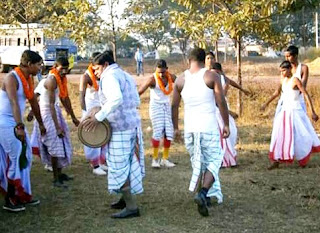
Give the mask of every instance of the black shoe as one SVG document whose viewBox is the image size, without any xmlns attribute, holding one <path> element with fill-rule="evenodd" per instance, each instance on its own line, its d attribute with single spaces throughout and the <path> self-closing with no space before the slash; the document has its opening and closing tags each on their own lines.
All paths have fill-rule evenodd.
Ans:
<svg viewBox="0 0 320 233">
<path fill-rule="evenodd" d="M 30 201 L 22 204 L 25 206 L 36 206 L 40 204 L 40 200 L 34 199 L 33 199 Z"/>
<path fill-rule="evenodd" d="M 211 198 L 210 197 L 206 197 L 206 201 L 207 207 L 210 207 L 208 208 L 212 207 Z"/>
<path fill-rule="evenodd" d="M 198 192 L 194 199 L 195 202 L 198 206 L 198 212 L 201 213 L 199 214 L 203 216 L 207 216 L 209 215 L 208 210 L 208 208 L 205 194 L 204 193 L 200 191 L 201 192 Z"/>
<path fill-rule="evenodd" d="M 67 176 L 69 175 L 63 173 L 59 175 L 59 180 L 62 181 L 70 181 L 74 179 L 72 176 Z"/>
<path fill-rule="evenodd" d="M 68 188 L 68 186 L 67 185 L 62 182 L 64 181 L 61 181 L 60 179 L 58 180 L 53 181 L 53 185 L 54 187 L 63 188 Z"/>
<path fill-rule="evenodd" d="M 126 205 L 125 201 L 122 197 L 116 202 L 111 203 L 110 207 L 113 209 L 123 209 L 127 206 Z"/>
<path fill-rule="evenodd" d="M 11 212 L 18 212 L 25 211 L 25 207 L 22 205 L 18 204 L 14 204 L 10 201 L 5 201 L 7 202 L 3 205 L 3 209 Z"/>
<path fill-rule="evenodd" d="M 111 215 L 111 218 L 116 218 L 121 219 L 126 218 L 139 217 L 140 215 L 139 209 L 138 208 L 134 210 L 129 210 L 125 208 L 124 209 L 117 213 Z"/>
</svg>

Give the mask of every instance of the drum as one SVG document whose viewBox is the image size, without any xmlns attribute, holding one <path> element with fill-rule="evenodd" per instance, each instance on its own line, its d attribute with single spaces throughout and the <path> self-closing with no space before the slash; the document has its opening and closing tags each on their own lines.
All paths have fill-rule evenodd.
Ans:
<svg viewBox="0 0 320 233">
<path fill-rule="evenodd" d="M 95 129 L 95 130 L 88 132 L 83 129 L 83 120 L 78 127 L 78 137 L 81 142 L 85 145 L 92 148 L 98 148 L 106 144 L 110 141 L 112 133 L 111 127 L 109 122 L 106 120 L 103 121 L 98 123 L 98 124 Z M 92 115 L 94 114 L 90 111 L 88 115 Z M 96 112 L 98 110 L 92 110 Z"/>
</svg>

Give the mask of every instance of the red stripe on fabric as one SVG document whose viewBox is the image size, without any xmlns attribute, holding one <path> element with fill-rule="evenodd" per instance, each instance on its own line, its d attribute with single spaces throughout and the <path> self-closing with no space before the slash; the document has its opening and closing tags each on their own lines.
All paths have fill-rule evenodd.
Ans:
<svg viewBox="0 0 320 233">
<path fill-rule="evenodd" d="M 320 152 L 320 146 L 315 146 L 317 147 L 312 147 L 312 148 L 309 154 L 305 157 L 304 158 L 304 159 L 298 161 L 298 162 L 301 167 L 305 167 L 309 161 L 312 153 L 315 153 Z"/>
<path fill-rule="evenodd" d="M 24 193 L 24 189 L 21 183 L 21 180 L 19 179 L 14 180 L 8 179 L 8 183 L 9 183 L 15 186 L 15 189 L 17 193 L 16 196 L 20 202 L 24 203 L 29 202 L 32 200 L 32 196 L 28 194 L 25 191 Z"/>
<path fill-rule="evenodd" d="M 226 162 L 226 166 L 229 167 L 237 164 L 236 163 L 236 161 L 234 159 L 234 155 L 232 154 L 230 149 L 229 148 L 228 143 L 226 143 L 226 152 L 224 158 L 224 160 L 227 155 L 228 160 L 225 160 L 229 162 Z M 235 164 L 233 164 L 234 162 Z"/>
<path fill-rule="evenodd" d="M 292 121 L 291 117 L 292 119 L 292 112 L 289 118 L 289 129 L 290 127 L 289 136 L 290 136 L 289 141 L 289 151 L 288 152 L 289 158 L 291 158 L 290 154 L 292 141 L 293 136 L 292 125 L 291 123 Z"/>
<path fill-rule="evenodd" d="M 276 140 L 275 140 L 273 148 L 271 152 L 269 152 L 269 159 L 273 161 L 276 161 L 274 157 L 275 147 L 276 147 L 278 136 Z"/>
<path fill-rule="evenodd" d="M 94 167 L 99 165 L 100 163 L 100 159 L 98 158 L 96 159 L 90 160 L 90 163 L 93 165 L 91 166 L 95 166 Z"/>
<path fill-rule="evenodd" d="M 106 156 L 103 154 L 101 154 L 100 157 L 100 164 L 105 164 L 106 160 Z"/>
<path fill-rule="evenodd" d="M 320 146 L 315 146 L 317 147 L 312 147 L 312 149 L 311 153 L 315 153 L 320 152 Z"/>
<path fill-rule="evenodd" d="M 38 147 L 32 147 L 32 154 L 39 156 L 40 156 L 40 151 Z"/>
<path fill-rule="evenodd" d="M 283 161 L 284 159 L 284 149 L 285 137 L 286 139 L 285 134 L 286 136 L 285 130 L 285 126 L 286 122 L 285 117 L 286 113 L 285 115 L 286 112 L 284 110 L 283 121 L 283 130 L 282 145 L 282 153 L 281 157 Z"/>
</svg>

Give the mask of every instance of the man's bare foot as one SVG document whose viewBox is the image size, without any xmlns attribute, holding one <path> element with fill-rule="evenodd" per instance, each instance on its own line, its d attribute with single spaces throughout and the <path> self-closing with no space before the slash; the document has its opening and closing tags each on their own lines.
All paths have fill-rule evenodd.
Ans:
<svg viewBox="0 0 320 233">
<path fill-rule="evenodd" d="M 273 162 L 268 168 L 268 170 L 272 170 L 278 168 L 279 168 L 279 162 Z"/>
</svg>

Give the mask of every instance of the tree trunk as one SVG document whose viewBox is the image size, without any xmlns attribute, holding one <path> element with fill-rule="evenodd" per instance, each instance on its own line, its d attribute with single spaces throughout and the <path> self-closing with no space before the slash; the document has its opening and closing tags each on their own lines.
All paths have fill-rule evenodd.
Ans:
<svg viewBox="0 0 320 233">
<path fill-rule="evenodd" d="M 318 8 L 316 8 L 315 17 L 315 35 L 316 39 L 315 37 L 316 46 L 317 50 L 319 47 L 319 37 L 318 30 L 319 32 L 318 25 Z"/>
<path fill-rule="evenodd" d="M 31 50 L 30 37 L 30 31 L 28 19 L 27 20 L 26 22 L 27 26 L 27 37 L 28 49 Z"/>
<path fill-rule="evenodd" d="M 180 50 L 181 50 L 184 63 L 185 64 L 187 64 L 188 63 L 186 54 L 187 46 L 188 39 L 186 38 L 182 38 L 184 39 L 178 39 L 179 43 Z"/>
<path fill-rule="evenodd" d="M 241 38 L 239 35 L 236 40 L 237 56 L 237 69 L 238 83 L 241 87 L 242 85 L 241 68 Z M 239 116 L 241 116 L 243 111 L 243 106 L 242 93 L 239 89 L 238 93 L 237 104 L 237 111 Z"/>
<path fill-rule="evenodd" d="M 109 3 L 110 13 L 111 22 L 112 26 L 112 40 L 113 52 L 113 56 L 115 63 L 117 59 L 117 53 L 116 55 L 117 50 L 117 46 L 116 29 L 114 19 L 115 15 L 114 17 L 114 4 L 116 4 L 116 2 L 111 0 L 107 3 Z"/>
<path fill-rule="evenodd" d="M 116 33 L 114 27 L 113 28 L 113 44 L 112 42 L 113 48 L 113 54 L 114 60 L 116 63 L 117 59 L 117 42 Z"/>
<path fill-rule="evenodd" d="M 216 62 L 219 62 L 218 51 L 218 40 L 216 40 L 215 43 L 215 58 Z"/>
</svg>

